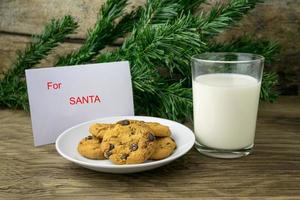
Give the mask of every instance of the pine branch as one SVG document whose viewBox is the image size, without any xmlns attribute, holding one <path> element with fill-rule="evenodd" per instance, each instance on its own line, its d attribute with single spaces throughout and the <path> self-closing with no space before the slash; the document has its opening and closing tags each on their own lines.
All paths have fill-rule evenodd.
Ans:
<svg viewBox="0 0 300 200">
<path fill-rule="evenodd" d="M 131 11 L 130 13 L 125 15 L 115 27 L 113 30 L 112 34 L 115 38 L 112 41 L 117 38 L 122 37 L 127 33 L 131 32 L 138 22 L 139 21 L 148 21 L 151 25 L 158 24 L 162 24 L 174 19 L 177 18 L 180 13 L 184 13 L 186 14 L 198 7 L 202 3 L 206 0 L 180 0 L 182 1 L 174 0 L 166 0 L 162 1 L 149 1 L 152 7 L 152 13 L 148 18 L 144 17 L 142 20 L 141 17 L 143 15 L 147 15 L 144 13 L 151 9 L 146 9 L 140 6 L 135 10 Z M 146 8 L 151 6 L 147 4 Z M 142 23 L 145 24 L 147 23 Z"/>
<path fill-rule="evenodd" d="M 191 98 L 187 98 L 187 89 L 182 88 L 183 80 L 180 84 L 176 83 L 169 85 L 169 83 L 162 79 L 158 71 L 158 66 L 167 68 L 178 67 L 178 70 L 181 70 L 183 64 L 190 72 L 190 56 L 194 53 L 202 49 L 203 46 L 196 28 L 197 24 L 191 23 L 194 21 L 191 15 L 182 16 L 175 20 L 163 25 L 154 25 L 149 24 L 142 28 L 138 29 L 135 34 L 128 38 L 129 41 L 134 41 L 134 43 L 128 42 L 117 51 L 113 53 L 101 55 L 97 61 L 99 62 L 117 60 L 129 60 L 131 64 L 132 77 L 135 97 L 135 102 L 137 113 L 144 113 L 154 115 L 164 115 L 174 119 L 179 119 L 184 115 L 188 117 L 191 109 L 186 108 L 191 104 Z M 158 108 L 153 112 L 152 107 Z M 146 104 L 145 99 L 150 99 Z M 182 74 L 188 74 L 185 70 Z"/>
<path fill-rule="evenodd" d="M 111 35 L 113 36 L 112 41 L 120 37 L 124 37 L 124 35 L 132 31 L 134 27 L 141 21 L 146 21 L 153 25 L 166 23 L 171 20 L 173 20 L 178 17 L 181 12 L 186 14 L 190 12 L 206 0 L 180 0 L 182 1 L 174 0 L 165 0 L 163 1 L 149 1 L 145 9 L 141 6 L 127 14 L 126 14 L 114 28 Z M 148 10 L 152 10 L 151 14 L 147 13 L 149 18 L 145 17 L 147 14 L 145 13 L 150 11 Z M 143 14 L 145 18 L 141 19 L 141 17 Z M 147 22 L 142 23 L 145 25 Z"/>
<path fill-rule="evenodd" d="M 118 32 L 114 31 L 115 25 L 114 20 L 121 16 L 125 7 L 127 4 L 127 0 L 107 0 L 105 4 L 100 8 L 98 19 L 93 29 L 88 30 L 87 38 L 83 45 L 81 46 L 79 50 L 74 52 L 59 59 L 56 65 L 65 65 L 63 66 L 70 65 L 81 64 L 89 61 L 102 49 L 110 42 L 118 36 L 120 36 Z M 118 35 L 112 35 L 116 33 Z"/>
<path fill-rule="evenodd" d="M 202 20 L 196 20 L 190 15 L 177 16 L 175 20 L 171 11 L 174 5 L 168 7 L 169 12 L 164 12 L 164 17 L 160 17 L 159 20 L 153 17 L 158 12 L 165 9 L 159 9 L 163 2 L 151 1 L 151 4 L 146 7 L 138 24 L 133 30 L 132 35 L 126 40 L 121 48 L 115 52 L 108 55 L 103 55 L 98 58 L 97 62 L 106 61 L 111 61 L 115 59 L 120 60 L 129 60 L 131 64 L 131 70 L 134 70 L 138 67 L 143 66 L 151 72 L 152 76 L 145 76 L 146 79 L 137 80 L 136 77 L 143 75 L 138 73 L 132 79 L 137 81 L 133 84 L 135 97 L 137 113 L 144 113 L 153 115 L 166 116 L 169 118 L 178 119 L 183 118 L 182 113 L 186 116 L 190 116 L 191 112 L 185 105 L 191 105 L 191 98 L 183 98 L 187 94 L 181 91 L 185 91 L 182 86 L 189 85 L 190 71 L 190 67 L 189 63 L 192 55 L 205 51 L 206 44 L 202 42 L 197 28 L 202 25 Z M 171 93 L 167 89 L 169 83 L 161 80 L 157 80 L 154 74 L 158 72 L 159 67 L 169 68 L 170 72 L 169 77 L 166 78 L 167 81 L 172 79 L 172 74 L 174 74 L 174 70 L 180 73 L 182 78 L 186 78 L 186 83 L 180 82 L 181 87 L 172 87 Z M 162 25 L 160 25 L 160 20 L 165 22 L 167 17 L 169 19 Z M 151 99 L 151 102 L 144 103 L 146 99 Z M 138 83 L 142 83 L 142 87 L 136 87 Z M 153 18 L 156 25 L 152 25 L 151 21 Z M 147 80 L 155 80 L 151 82 L 144 82 Z M 142 65 L 136 65 L 137 62 L 142 63 Z M 151 108 L 156 108 L 157 112 Z M 180 110 L 177 112 L 174 110 Z"/>
<path fill-rule="evenodd" d="M 155 68 L 156 64 L 169 66 L 168 68 L 172 69 L 177 66 L 179 71 L 180 69 L 181 71 L 180 64 L 189 65 L 189 61 L 185 62 L 190 59 L 190 54 L 186 55 L 187 50 L 195 52 L 199 50 L 203 49 L 205 44 L 202 43 L 200 38 L 197 32 L 194 24 L 192 24 L 192 16 L 188 15 L 187 16 L 183 16 L 177 19 L 173 22 L 165 24 L 162 26 L 147 26 L 143 29 L 137 32 L 137 33 L 134 37 L 135 42 L 127 46 L 123 47 L 126 51 L 129 50 L 139 52 L 138 56 L 143 55 L 143 59 L 149 63 L 152 63 Z M 177 62 L 179 65 L 173 65 Z"/>
<path fill-rule="evenodd" d="M 111 43 L 111 42 L 120 37 L 124 37 L 127 33 L 131 32 L 136 23 L 139 19 L 141 15 L 141 13 L 143 9 L 140 5 L 137 9 L 132 11 L 124 16 L 120 21 L 113 29 L 111 35 L 113 36 L 112 40 L 109 41 L 108 45 L 112 44 Z"/>
<path fill-rule="evenodd" d="M 78 24 L 72 16 L 65 16 L 64 18 L 57 20 L 52 19 L 51 23 L 47 24 L 42 34 L 40 35 L 34 36 L 30 44 L 26 48 L 23 52 L 18 52 L 18 57 L 17 55 L 16 61 L 11 69 L 7 73 L 5 77 L 8 79 L 11 77 L 15 77 L 17 76 L 21 77 L 25 74 L 25 69 L 28 69 L 39 63 L 43 59 L 50 53 L 52 49 L 59 45 L 68 35 L 74 33 L 78 26 Z"/>
<path fill-rule="evenodd" d="M 140 60 L 136 60 L 136 61 L 131 63 L 131 67 L 132 83 L 135 91 L 144 92 L 151 94 L 155 94 L 157 92 L 156 90 L 161 84 L 160 80 L 159 82 L 159 77 L 155 70 L 151 69 L 147 64 Z"/>
<path fill-rule="evenodd" d="M 0 82 L 0 107 L 17 108 L 28 109 L 28 102 L 26 90 L 26 85 L 24 80 L 24 76 L 25 70 L 31 68 L 38 63 L 43 59 L 50 53 L 52 49 L 59 45 L 68 35 L 73 33 L 78 26 L 77 22 L 70 16 L 65 16 L 64 18 L 57 20 L 52 20 L 51 23 L 47 24 L 42 34 L 35 36 L 30 43 L 23 52 L 19 52 L 16 61 L 10 69 L 4 74 L 4 78 Z"/>
<path fill-rule="evenodd" d="M 261 100 L 266 101 L 272 102 L 276 101 L 277 97 L 278 97 L 278 93 L 274 88 L 278 83 L 278 76 L 276 73 L 272 72 L 265 72 L 263 75 L 261 87 L 260 98 Z"/>
<path fill-rule="evenodd" d="M 201 4 L 206 2 L 208 0 L 184 0 L 180 1 L 183 2 L 180 4 L 183 4 L 183 14 L 188 14 L 192 13 L 193 14 L 198 8 L 199 10 L 199 7 Z"/>
<path fill-rule="evenodd" d="M 182 82 L 178 82 L 170 85 L 166 83 L 160 85 L 160 90 L 156 90 L 156 94 L 142 93 L 135 94 L 135 110 L 137 114 L 144 115 L 156 116 L 170 119 L 175 120 L 186 119 L 191 118 L 192 114 L 192 93 L 191 88 L 187 88 L 183 87 Z"/>
<path fill-rule="evenodd" d="M 141 28 L 139 26 L 130 37 L 124 43 L 121 49 L 117 53 L 121 54 L 121 57 L 126 60 L 131 55 L 133 55 L 131 60 L 141 59 L 151 67 L 155 69 L 160 68 L 166 68 L 169 72 L 168 82 L 173 83 L 183 78 L 186 79 L 187 84 L 183 84 L 187 86 L 190 81 L 190 60 L 193 55 L 206 51 L 206 44 L 202 42 L 201 38 L 197 30 L 199 26 L 199 21 L 195 20 L 193 16 L 188 14 L 186 15 L 182 15 L 162 25 L 157 24 L 154 26 L 149 24 Z M 129 56 L 126 52 L 130 52 Z M 101 61 L 101 57 L 100 59 L 97 61 Z"/>
<path fill-rule="evenodd" d="M 117 51 L 108 55 L 101 55 L 97 60 L 98 62 L 111 61 L 116 59 L 119 60 L 128 60 L 132 63 L 139 62 L 152 69 L 157 71 L 157 67 L 166 67 L 172 71 L 175 68 L 183 74 L 187 74 L 190 72 L 189 68 L 190 57 L 195 53 L 203 49 L 205 45 L 201 41 L 196 29 L 196 24 L 192 24 L 193 17 L 190 15 L 180 17 L 174 21 L 161 25 L 154 25 L 149 24 L 143 28 L 138 30 L 135 35 L 130 36 L 123 46 Z M 133 63 L 133 70 L 135 65 Z"/>
<path fill-rule="evenodd" d="M 191 12 L 202 3 L 206 0 L 148 0 L 147 5 L 143 13 L 142 19 L 141 21 L 144 27 L 145 26 L 150 23 L 153 24 L 163 24 L 167 22 L 175 19 L 182 14 L 188 14 Z"/>
<path fill-rule="evenodd" d="M 183 81 L 184 83 L 183 79 L 182 81 L 168 85 L 163 91 L 162 89 L 162 94 L 158 96 L 161 103 L 158 106 L 158 112 L 156 112 L 154 108 L 154 110 L 152 110 L 153 114 L 157 116 L 162 116 L 166 118 L 174 120 L 185 119 L 191 119 L 192 117 L 192 110 L 193 106 L 192 95 L 192 89 L 183 87 Z"/>
<path fill-rule="evenodd" d="M 138 59 L 142 60 L 144 63 L 148 63 L 148 66 L 152 68 L 163 67 L 170 69 L 171 74 L 174 68 L 176 69 L 186 76 L 190 72 L 189 67 L 190 58 L 193 54 L 201 52 L 205 50 L 206 46 L 201 40 L 196 27 L 198 26 L 191 15 L 178 17 L 175 21 L 171 21 L 163 25 L 156 25 L 154 26 L 150 24 L 142 28 L 135 30 L 135 34 L 130 36 L 119 50 L 108 55 L 112 57 L 108 59 L 107 55 L 100 55 L 97 60 L 99 62 L 107 61 L 115 59 L 125 60 L 129 60 L 133 62 Z"/>
<path fill-rule="evenodd" d="M 258 4 L 262 2 L 262 0 L 229 0 L 231 1 L 227 4 L 218 3 L 212 7 L 212 8 L 208 14 L 204 14 L 202 13 L 198 18 L 200 24 L 199 29 L 200 33 L 204 36 L 202 37 L 206 39 L 216 35 L 220 33 L 227 28 L 228 28 L 235 24 L 246 14 Z"/>
<path fill-rule="evenodd" d="M 176 120 L 184 119 L 192 115 L 192 96 L 190 78 L 190 59 L 192 55 L 208 51 L 241 51 L 262 54 L 271 62 L 278 48 L 278 44 L 265 41 L 246 39 L 242 39 L 224 44 L 211 43 L 211 38 L 238 21 L 261 0 L 232 0 L 227 4 L 216 4 L 210 13 L 194 17 L 189 14 L 205 0 L 148 0 L 145 7 L 141 7 L 124 16 L 118 23 L 116 19 L 123 15 L 123 11 L 127 0 L 108 0 L 99 13 L 99 18 L 94 28 L 89 31 L 86 41 L 80 49 L 58 60 L 58 65 L 70 65 L 94 61 L 94 57 L 107 45 L 112 43 L 117 37 L 124 37 L 127 33 L 131 33 L 120 48 L 114 52 L 104 53 L 97 57 L 96 62 L 129 60 L 131 69 L 136 113 L 159 116 Z M 26 85 L 16 73 L 7 83 L 0 82 L 0 106 L 27 108 Z M 275 73 L 264 73 L 261 98 L 265 100 L 274 100 L 276 95 L 271 89 L 277 81 Z"/>
<path fill-rule="evenodd" d="M 17 76 L 12 78 L 7 81 L 0 82 L 0 107 L 4 107 L 16 109 L 19 108 L 28 111 L 29 106 L 28 101 L 26 85 L 24 81 L 19 80 Z"/>
<path fill-rule="evenodd" d="M 100 55 L 96 62 L 112 61 L 114 59 L 129 59 L 130 55 L 126 55 L 123 53 L 129 51 L 133 54 L 139 55 L 143 54 L 144 61 L 154 60 L 151 64 L 155 67 L 160 64 L 155 62 L 155 57 L 161 60 L 165 60 L 171 70 L 177 66 L 182 65 L 182 62 L 189 66 L 189 58 L 187 52 L 191 52 L 191 47 L 196 44 L 195 50 L 202 44 L 196 31 L 196 27 L 188 27 L 187 25 L 192 22 L 192 18 L 189 14 L 188 17 L 183 16 L 174 23 L 174 20 L 180 16 L 180 13 L 188 13 L 192 10 L 200 5 L 204 0 L 149 0 L 144 8 L 139 11 L 135 19 L 139 18 L 138 25 L 134 27 L 132 35 L 126 39 L 121 49 L 115 53 Z M 172 65 L 173 58 L 177 58 L 177 65 Z M 186 59 L 180 59 L 181 55 L 185 55 Z M 136 47 L 143 51 L 136 52 Z M 178 47 L 177 41 L 180 42 L 181 47 Z M 161 58 L 162 54 L 166 55 L 165 58 Z M 177 28 L 183 25 L 184 23 L 185 27 Z M 175 40 L 175 44 L 171 42 Z M 193 30 L 193 33 L 188 32 Z M 137 53 L 132 53 L 133 50 Z"/>
</svg>

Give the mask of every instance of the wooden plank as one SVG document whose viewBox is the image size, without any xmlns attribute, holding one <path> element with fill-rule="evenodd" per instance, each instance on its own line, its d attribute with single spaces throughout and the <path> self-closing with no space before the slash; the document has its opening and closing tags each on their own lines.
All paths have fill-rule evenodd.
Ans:
<svg viewBox="0 0 300 200">
<path fill-rule="evenodd" d="M 0 32 L 3 31 L 13 33 L 36 34 L 41 32 L 45 24 L 49 22 L 53 18 L 59 18 L 65 15 L 69 14 L 77 18 L 80 26 L 78 30 L 78 34 L 71 37 L 84 38 L 87 30 L 94 25 L 95 21 L 96 21 L 99 8 L 104 4 L 105 0 L 36 0 L 0 0 Z M 132 10 L 137 6 L 143 4 L 144 0 L 134 0 L 134 4 L 130 4 L 127 10 Z M 129 2 L 133 2 L 132 0 Z"/>
<path fill-rule="evenodd" d="M 16 57 L 16 53 L 19 49 L 21 51 L 25 49 L 27 43 L 29 42 L 30 38 L 25 36 L 15 36 L 3 34 L 0 33 L 0 72 L 6 70 L 14 61 Z M 41 63 L 37 65 L 37 67 L 48 66 L 53 66 L 57 57 L 60 55 L 63 55 L 74 50 L 75 50 L 80 47 L 80 44 L 72 43 L 64 43 L 58 47 L 52 52 L 50 56 L 43 60 L 42 61 Z"/>
<path fill-rule="evenodd" d="M 152 171 L 135 174 L 119 175 L 99 173 L 82 168 L 65 160 L 57 154 L 54 145 L 48 145 L 37 148 L 33 147 L 32 133 L 29 115 L 22 111 L 0 110 L 0 133 L 1 137 L 0 144 L 0 199 L 96 199 L 215 199 L 277 199 L 300 199 L 300 143 L 300 97 L 281 97 L 277 103 L 273 104 L 262 103 L 260 106 L 254 151 L 252 155 L 239 159 L 227 160 L 210 158 L 201 155 L 193 149 L 186 155 L 168 165 Z"/>
</svg>

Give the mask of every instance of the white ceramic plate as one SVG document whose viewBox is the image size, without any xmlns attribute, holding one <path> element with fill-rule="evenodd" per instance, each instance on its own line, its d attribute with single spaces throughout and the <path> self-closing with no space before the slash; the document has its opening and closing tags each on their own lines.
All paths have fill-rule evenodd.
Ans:
<svg viewBox="0 0 300 200">
<path fill-rule="evenodd" d="M 68 160 L 88 169 L 94 170 L 102 172 L 113 173 L 130 173 L 139 172 L 156 168 L 165 165 L 178 158 L 182 156 L 190 150 L 193 146 L 195 141 L 195 137 L 193 133 L 190 129 L 183 125 L 179 123 L 170 120 L 152 117 L 136 116 L 123 116 L 121 117 L 117 117 L 103 118 L 85 122 L 70 128 L 62 133 L 56 140 L 56 148 L 59 154 Z M 102 123 L 114 123 L 118 121 L 125 119 L 131 119 L 147 121 L 152 122 L 158 122 L 164 125 L 169 126 L 172 133 L 172 138 L 176 141 L 177 147 L 173 154 L 166 158 L 161 160 L 155 161 L 150 160 L 145 162 L 141 164 L 119 165 L 114 164 L 108 160 L 92 160 L 85 158 L 79 154 L 77 150 L 77 146 L 80 140 L 85 137 L 89 135 L 88 129 L 90 125 L 97 122 Z"/>
</svg>

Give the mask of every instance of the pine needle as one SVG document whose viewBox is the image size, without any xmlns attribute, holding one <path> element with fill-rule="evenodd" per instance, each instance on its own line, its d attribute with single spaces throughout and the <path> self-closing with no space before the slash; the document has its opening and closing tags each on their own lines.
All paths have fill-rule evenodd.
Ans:
<svg viewBox="0 0 300 200">
<path fill-rule="evenodd" d="M 200 33 L 202 34 L 204 39 L 206 39 L 216 35 L 220 33 L 227 28 L 231 27 L 235 24 L 252 9 L 256 6 L 256 4 L 260 3 L 263 1 L 261 0 L 230 0 L 228 4 L 221 3 L 219 2 L 215 4 L 212 8 L 209 13 L 206 14 L 202 13 L 199 17 L 198 19 L 200 24 L 199 29 Z"/>
<path fill-rule="evenodd" d="M 89 61 L 102 49 L 110 42 L 112 38 L 116 38 L 117 37 L 111 34 L 120 34 L 114 30 L 115 25 L 114 20 L 121 16 L 125 7 L 127 4 L 127 0 L 108 0 L 102 7 L 99 12 L 98 19 L 94 27 L 88 31 L 86 40 L 79 50 L 76 51 L 63 57 L 60 57 L 56 65 L 63 66 L 81 64 Z"/>
</svg>

